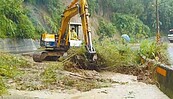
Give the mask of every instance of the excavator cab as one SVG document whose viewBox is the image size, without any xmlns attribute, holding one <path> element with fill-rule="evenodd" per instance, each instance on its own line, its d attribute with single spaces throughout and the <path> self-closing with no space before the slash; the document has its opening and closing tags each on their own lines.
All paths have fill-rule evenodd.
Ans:
<svg viewBox="0 0 173 99">
<path fill-rule="evenodd" d="M 69 27 L 66 32 L 69 32 L 66 34 L 70 36 L 66 36 L 70 38 L 68 39 L 69 43 L 70 48 L 71 47 L 75 46 L 73 47 L 77 47 L 81 46 L 83 38 L 82 37 L 82 33 L 83 35 L 81 27 L 81 23 L 71 22 L 70 22 L 68 27 Z M 50 48 L 48 49 L 52 48 L 56 48 L 57 42 L 57 37 L 59 37 L 55 34 L 52 34 L 44 33 L 41 35 L 40 42 L 40 46 L 46 48 Z M 76 33 L 77 33 L 77 39 L 75 40 L 71 39 L 71 34 L 70 30 L 73 28 L 74 28 Z"/>
<path fill-rule="evenodd" d="M 82 39 L 83 36 L 82 33 L 83 35 L 81 27 L 81 23 L 70 22 L 69 29 L 70 29 L 68 35 L 69 33 L 69 39 L 70 47 L 80 47 L 82 44 L 83 37 Z M 71 32 L 72 28 L 74 28 L 74 32 L 75 31 L 77 35 L 77 39 L 73 40 L 75 39 L 72 39 L 72 35 Z"/>
</svg>

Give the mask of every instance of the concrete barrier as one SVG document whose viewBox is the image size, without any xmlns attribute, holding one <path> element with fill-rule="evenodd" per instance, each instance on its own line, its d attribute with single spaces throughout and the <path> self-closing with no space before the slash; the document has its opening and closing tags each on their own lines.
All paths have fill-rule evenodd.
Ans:
<svg viewBox="0 0 173 99">
<path fill-rule="evenodd" d="M 151 59 L 147 59 L 146 57 L 141 55 L 142 62 L 144 63 L 148 62 L 147 63 L 149 67 L 153 66 L 157 67 L 154 69 L 156 69 L 156 73 L 158 85 L 159 89 L 169 97 L 172 99 L 173 99 L 173 68 L 170 66 L 157 62 L 156 61 Z"/>
<path fill-rule="evenodd" d="M 172 99 L 173 99 L 173 69 L 171 67 L 164 65 L 158 65 L 156 69 L 157 73 L 157 80 L 159 84 L 159 87 L 161 90 L 163 92 L 169 97 Z"/>
<path fill-rule="evenodd" d="M 37 41 L 30 39 L 0 39 L 0 51 L 7 52 L 17 53 L 24 52 L 28 52 L 32 51 L 37 50 L 38 47 L 39 49 L 39 41 Z"/>
</svg>

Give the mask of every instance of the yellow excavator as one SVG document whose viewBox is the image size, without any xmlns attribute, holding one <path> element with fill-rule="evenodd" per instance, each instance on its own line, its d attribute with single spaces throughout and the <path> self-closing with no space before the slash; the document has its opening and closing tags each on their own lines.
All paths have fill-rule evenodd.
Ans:
<svg viewBox="0 0 173 99">
<path fill-rule="evenodd" d="M 35 52 L 33 55 L 33 60 L 36 62 L 41 62 L 47 58 L 51 60 L 56 60 L 61 56 L 62 56 L 67 52 L 71 45 L 72 46 L 80 46 L 82 42 L 81 40 L 70 40 L 70 28 L 73 27 L 76 31 L 78 35 L 80 31 L 79 28 L 82 27 L 83 36 L 86 50 L 87 52 L 87 56 L 90 61 L 94 61 L 98 58 L 97 57 L 95 49 L 92 44 L 91 31 L 89 24 L 89 20 L 88 5 L 86 0 L 73 0 L 69 6 L 67 7 L 63 13 L 61 21 L 61 25 L 59 30 L 57 34 L 49 34 L 45 33 L 41 35 L 40 43 L 41 47 L 44 47 L 44 50 L 42 51 Z M 74 23 L 70 22 L 70 19 L 76 15 L 79 14 L 81 18 L 81 23 Z"/>
</svg>

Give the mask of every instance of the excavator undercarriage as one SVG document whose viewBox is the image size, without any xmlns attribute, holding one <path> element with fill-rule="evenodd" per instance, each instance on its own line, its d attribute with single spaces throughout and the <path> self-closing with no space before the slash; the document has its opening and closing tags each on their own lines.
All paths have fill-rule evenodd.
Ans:
<svg viewBox="0 0 173 99">
<path fill-rule="evenodd" d="M 33 60 L 36 62 L 41 62 L 45 60 L 57 61 L 59 57 L 65 55 L 63 54 L 67 52 L 61 51 L 63 52 L 57 51 L 40 51 L 42 52 L 37 52 L 33 54 Z"/>
</svg>

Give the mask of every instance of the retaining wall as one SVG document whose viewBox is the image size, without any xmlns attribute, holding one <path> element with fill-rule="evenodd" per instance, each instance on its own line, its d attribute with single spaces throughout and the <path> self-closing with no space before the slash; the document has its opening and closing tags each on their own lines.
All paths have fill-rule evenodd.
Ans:
<svg viewBox="0 0 173 99">
<path fill-rule="evenodd" d="M 0 39 L 0 51 L 7 52 L 17 53 L 24 52 L 28 52 L 32 51 L 37 50 L 38 47 L 39 49 L 39 41 L 37 41 L 30 39 Z"/>
</svg>

